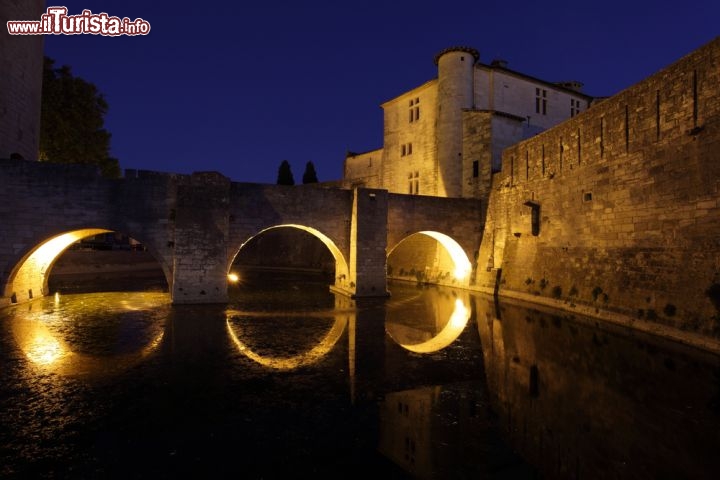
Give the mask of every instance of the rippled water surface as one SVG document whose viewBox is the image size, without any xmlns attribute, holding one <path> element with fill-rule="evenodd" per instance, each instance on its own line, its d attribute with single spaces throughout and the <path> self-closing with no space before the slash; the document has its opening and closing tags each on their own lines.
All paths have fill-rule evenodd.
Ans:
<svg viewBox="0 0 720 480">
<path fill-rule="evenodd" d="M 288 476 L 353 477 L 361 471 L 374 478 L 714 478 L 720 464 L 716 450 L 720 442 L 720 363 L 717 356 L 561 314 L 509 304 L 496 305 L 491 298 L 453 289 L 394 284 L 391 298 L 356 302 L 329 293 L 326 285 L 309 277 L 247 279 L 234 289 L 230 305 L 171 306 L 166 292 L 91 293 L 49 297 L 0 311 L 0 476 L 12 478 L 144 478 L 197 477 L 284 478 Z"/>
</svg>

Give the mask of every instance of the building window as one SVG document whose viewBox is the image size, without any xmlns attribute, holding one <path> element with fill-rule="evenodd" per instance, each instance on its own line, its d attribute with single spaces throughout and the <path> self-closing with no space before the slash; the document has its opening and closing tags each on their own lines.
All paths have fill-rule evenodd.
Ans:
<svg viewBox="0 0 720 480">
<path fill-rule="evenodd" d="M 474 160 L 472 166 L 472 173 L 474 178 L 477 178 L 479 175 L 479 162 L 478 160 Z"/>
<path fill-rule="evenodd" d="M 417 195 L 419 192 L 419 172 L 415 171 L 408 174 L 408 193 Z"/>
<path fill-rule="evenodd" d="M 411 123 L 419 120 L 420 115 L 419 104 L 419 96 L 414 99 L 410 100 L 409 105 L 409 120 Z"/>
<path fill-rule="evenodd" d="M 523 204 L 531 208 L 531 234 L 534 236 L 538 236 L 540 232 L 540 204 L 533 201 L 528 201 Z"/>
<path fill-rule="evenodd" d="M 573 117 L 579 113 L 580 113 L 580 102 L 579 100 L 571 99 L 571 103 L 570 116 Z"/>
<path fill-rule="evenodd" d="M 412 153 L 412 143 L 408 143 L 406 144 L 402 144 L 401 147 L 401 156 L 411 155 Z"/>
<path fill-rule="evenodd" d="M 406 146 L 407 145 L 403 144 L 401 146 L 401 157 L 406 155 Z"/>
<path fill-rule="evenodd" d="M 536 113 L 544 115 L 548 114 L 547 113 L 547 90 L 538 88 L 536 88 Z"/>
</svg>

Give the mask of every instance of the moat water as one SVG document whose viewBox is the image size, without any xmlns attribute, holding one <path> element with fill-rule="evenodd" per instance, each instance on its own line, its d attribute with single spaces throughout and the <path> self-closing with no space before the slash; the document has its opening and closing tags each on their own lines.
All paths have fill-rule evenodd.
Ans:
<svg viewBox="0 0 720 480">
<path fill-rule="evenodd" d="M 288 476 L 398 478 L 716 478 L 720 469 L 720 357 L 681 345 L 564 313 L 508 302 L 495 303 L 492 297 L 446 288 L 391 284 L 391 298 L 354 303 L 329 293 L 326 284 L 313 278 L 275 274 L 268 278 L 247 278 L 232 290 L 232 302 L 226 306 L 170 306 L 168 294 L 160 291 L 70 294 L 48 297 L 0 311 L 0 478 L 284 478 Z"/>
</svg>

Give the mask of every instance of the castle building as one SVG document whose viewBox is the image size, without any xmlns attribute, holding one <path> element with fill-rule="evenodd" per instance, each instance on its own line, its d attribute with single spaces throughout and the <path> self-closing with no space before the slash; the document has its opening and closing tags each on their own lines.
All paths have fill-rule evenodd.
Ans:
<svg viewBox="0 0 720 480">
<path fill-rule="evenodd" d="M 438 69 L 437 77 L 382 104 L 384 112 L 384 139 L 382 148 L 362 153 L 347 152 L 344 167 L 343 184 L 348 187 L 382 188 L 394 193 L 417 194 L 434 196 L 488 198 L 492 173 L 500 170 L 502 150 L 572 117 L 588 108 L 593 98 L 581 92 L 581 82 L 548 82 L 508 69 L 505 61 L 495 60 L 488 64 L 480 63 L 477 49 L 465 47 L 452 47 L 439 52 L 434 59 Z"/>
</svg>

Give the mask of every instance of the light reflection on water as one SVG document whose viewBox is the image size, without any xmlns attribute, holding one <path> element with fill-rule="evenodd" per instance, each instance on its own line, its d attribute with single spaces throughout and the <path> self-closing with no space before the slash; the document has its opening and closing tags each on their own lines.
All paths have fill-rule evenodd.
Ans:
<svg viewBox="0 0 720 480">
<path fill-rule="evenodd" d="M 329 293 L 325 284 L 298 277 L 284 282 L 248 283 L 232 291 L 230 305 L 171 306 L 166 293 L 102 293 L 52 297 L 0 311 L 0 476 L 36 477 L 121 478 L 217 475 L 265 478 L 303 472 L 316 476 L 340 476 L 361 468 L 380 478 L 461 478 L 589 478 L 656 477 L 667 471 L 676 477 L 707 478 L 720 467 L 714 448 L 720 444 L 720 362 L 717 357 L 643 336 L 609 329 L 565 314 L 503 303 L 499 310 L 491 298 L 456 289 L 394 284 L 390 300 L 352 300 Z M 519 451 L 534 467 L 520 460 Z"/>
<path fill-rule="evenodd" d="M 164 334 L 164 320 L 168 312 L 168 295 L 160 293 L 134 293 L 121 292 L 69 295 L 47 297 L 31 303 L 8 309 L 9 327 L 18 346 L 34 365 L 62 375 L 107 375 L 127 368 L 140 361 L 158 347 Z"/>
<path fill-rule="evenodd" d="M 438 290 L 432 296 L 422 289 L 416 289 L 415 293 L 406 298 L 394 299 L 388 302 L 387 308 L 386 327 L 388 335 L 402 347 L 416 353 L 432 353 L 442 349 L 453 343 L 465 328 L 471 315 L 470 306 L 470 296 L 467 291 L 457 290 Z"/>
<path fill-rule="evenodd" d="M 228 333 L 240 352 L 257 363 L 270 368 L 284 370 L 296 368 L 316 362 L 330 351 L 338 341 L 348 325 L 353 325 L 356 319 L 354 306 L 350 306 L 347 298 L 328 293 L 323 283 L 321 289 L 314 291 L 305 285 L 306 303 L 317 306 L 327 306 L 329 299 L 334 299 L 334 308 L 326 310 L 316 310 L 312 312 L 264 311 L 271 307 L 277 309 L 282 305 L 276 302 L 263 306 L 261 312 L 251 312 L 229 308 L 226 312 Z M 405 349 L 417 353 L 431 353 L 436 352 L 452 344 L 464 330 L 470 317 L 469 293 L 458 290 L 435 291 L 436 295 L 431 296 L 421 288 L 396 288 L 399 295 L 386 305 L 385 329 L 390 338 Z M 262 293 L 257 296 L 276 295 L 276 291 Z M 293 284 L 292 292 L 299 291 Z M 248 307 L 239 299 L 240 306 Z"/>
<path fill-rule="evenodd" d="M 347 325 L 347 315 L 340 314 L 330 318 L 294 317 L 279 318 L 275 315 L 271 318 L 240 316 L 229 310 L 227 321 L 228 333 L 240 352 L 259 364 L 273 369 L 288 370 L 311 364 L 319 360 L 331 350 L 339 340 Z M 292 344 L 305 343 L 309 339 L 304 337 L 309 330 L 321 338 L 309 338 L 317 344 L 309 347 L 305 345 L 297 346 Z M 263 339 L 259 345 L 251 346 L 250 341 Z M 269 340 L 274 345 L 268 345 Z M 324 334 L 322 330 L 327 330 Z"/>
</svg>

